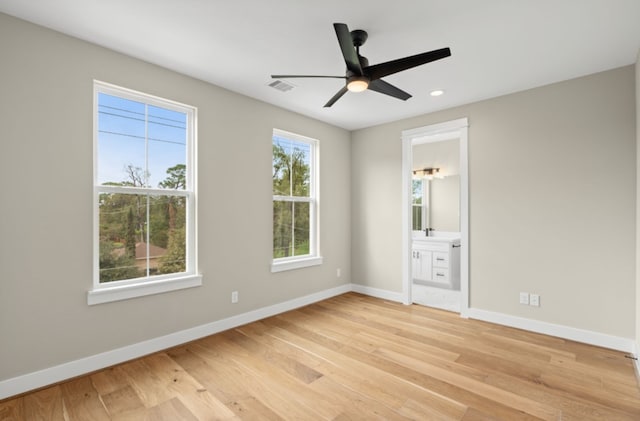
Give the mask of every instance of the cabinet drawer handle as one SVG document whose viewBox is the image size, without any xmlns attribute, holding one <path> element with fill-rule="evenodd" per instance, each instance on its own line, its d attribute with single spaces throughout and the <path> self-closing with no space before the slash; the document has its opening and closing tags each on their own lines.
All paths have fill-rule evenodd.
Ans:
<svg viewBox="0 0 640 421">
<path fill-rule="evenodd" d="M 437 276 L 441 276 L 441 277 L 445 275 L 442 273 L 436 273 Z"/>
<path fill-rule="evenodd" d="M 461 247 L 461 245 L 452 245 L 453 248 L 457 248 Z"/>
<path fill-rule="evenodd" d="M 437 261 L 443 261 L 446 259 L 442 258 L 436 258 Z"/>
</svg>

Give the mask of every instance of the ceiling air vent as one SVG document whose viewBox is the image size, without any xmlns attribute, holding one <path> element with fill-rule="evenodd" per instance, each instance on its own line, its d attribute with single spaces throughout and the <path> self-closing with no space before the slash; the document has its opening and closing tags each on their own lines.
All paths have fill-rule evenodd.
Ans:
<svg viewBox="0 0 640 421">
<path fill-rule="evenodd" d="M 294 85 L 284 82 L 280 80 L 276 80 L 271 82 L 267 85 L 282 92 L 286 92 L 294 88 Z"/>
</svg>

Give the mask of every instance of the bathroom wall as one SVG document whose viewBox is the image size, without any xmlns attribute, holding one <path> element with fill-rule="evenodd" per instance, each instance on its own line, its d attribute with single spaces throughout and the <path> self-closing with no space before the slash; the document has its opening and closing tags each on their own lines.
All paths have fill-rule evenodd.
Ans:
<svg viewBox="0 0 640 421">
<path fill-rule="evenodd" d="M 416 144 L 412 148 L 412 168 L 415 170 L 426 168 L 439 168 L 444 175 L 455 175 L 459 174 L 460 148 L 458 139 L 445 140 L 433 142 Z"/>
<path fill-rule="evenodd" d="M 460 179 L 459 175 L 451 175 L 441 179 L 435 178 L 430 181 L 430 227 L 438 231 L 460 232 Z"/>
</svg>

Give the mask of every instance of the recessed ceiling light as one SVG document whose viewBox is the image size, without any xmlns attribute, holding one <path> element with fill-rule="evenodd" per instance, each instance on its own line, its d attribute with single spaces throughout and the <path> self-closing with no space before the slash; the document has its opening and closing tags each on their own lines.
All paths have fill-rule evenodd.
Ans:
<svg viewBox="0 0 640 421">
<path fill-rule="evenodd" d="M 430 92 L 430 95 L 434 97 L 440 96 L 444 94 L 444 91 L 442 90 L 434 90 Z"/>
</svg>

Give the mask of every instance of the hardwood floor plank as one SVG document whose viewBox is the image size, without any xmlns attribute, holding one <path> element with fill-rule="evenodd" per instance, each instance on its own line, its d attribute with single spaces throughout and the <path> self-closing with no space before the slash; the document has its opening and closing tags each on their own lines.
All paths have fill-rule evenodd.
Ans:
<svg viewBox="0 0 640 421">
<path fill-rule="evenodd" d="M 467 411 L 467 407 L 462 405 L 453 403 L 450 405 L 445 407 L 442 402 L 435 403 L 430 401 L 416 401 L 412 399 L 408 399 L 398 412 L 403 415 L 408 417 L 411 419 L 425 419 L 438 421 L 439 420 L 461 420 Z"/>
<path fill-rule="evenodd" d="M 465 414 L 462 419 L 462 421 L 499 421 L 500 419 L 490 415 L 482 412 L 474 408 L 470 408 Z"/>
<path fill-rule="evenodd" d="M 348 293 L 132 361 L 54 386 L 0 402 L 0 420 L 260 420 L 497 420 L 628 421 L 640 419 L 640 392 L 632 363 L 620 352 L 479 321 L 462 319 L 457 314 L 415 305 L 407 306 L 354 293 Z"/>
<path fill-rule="evenodd" d="M 290 357 L 270 348 L 266 348 L 248 332 L 239 329 L 237 330 L 225 332 L 225 336 L 239 346 L 248 351 L 254 356 L 259 356 L 271 365 L 279 368 L 300 381 L 307 384 L 312 382 L 322 376 L 322 374 L 310 367 Z"/>
<path fill-rule="evenodd" d="M 264 322 L 283 328 L 271 332 L 287 339 L 300 344 L 311 352 L 324 356 L 326 361 L 323 372 L 338 382 L 356 390 L 365 390 L 368 395 L 391 408 L 398 409 L 404 402 L 404 398 L 418 392 L 423 398 L 428 394 L 439 396 L 455 396 L 455 400 L 465 405 L 479 407 L 495 413 L 508 420 L 533 419 L 522 412 L 494 401 L 482 397 L 474 393 L 407 368 L 374 355 L 323 340 L 324 345 L 317 342 L 317 333 L 299 327 L 275 317 Z M 350 368 L 347 375 L 344 374 L 346 368 Z"/>
<path fill-rule="evenodd" d="M 274 350 L 295 360 L 306 366 L 314 369 L 325 360 L 316 355 L 311 354 L 302 349 L 294 343 L 284 341 L 269 334 L 271 330 L 265 323 L 259 322 L 240 327 L 238 330 L 242 332 L 249 332 L 255 340 L 260 342 L 263 346 L 274 349 Z"/>
<path fill-rule="evenodd" d="M 62 395 L 64 412 L 66 418 L 78 420 L 97 420 L 95 421 L 109 420 L 109 416 L 97 392 L 94 388 L 89 377 L 82 377 L 60 384 Z"/>
<path fill-rule="evenodd" d="M 221 345 L 221 349 L 228 351 L 233 361 L 247 371 L 255 374 L 254 382 L 250 387 L 251 394 L 262 401 L 275 402 L 274 412 L 279 413 L 283 416 L 291 416 L 297 414 L 308 419 L 332 419 L 340 413 L 340 408 L 323 396 L 306 387 L 307 383 L 299 380 L 298 376 L 293 376 L 288 372 L 280 369 L 280 364 L 273 365 L 271 361 L 262 358 L 257 354 L 252 353 L 246 354 L 242 352 L 241 347 L 234 341 L 229 341 L 228 343 Z M 225 337 L 232 336 L 236 337 L 240 332 L 225 332 Z M 285 408 L 285 413 L 280 413 L 280 408 Z M 296 396 L 295 400 L 289 399 L 289 396 Z M 319 372 L 314 380 L 322 376 Z"/>
<path fill-rule="evenodd" d="M 416 352 L 443 359 L 452 361 L 458 358 L 459 354 L 438 347 L 404 338 L 400 342 L 395 335 L 390 335 L 377 329 L 369 328 L 340 318 L 333 315 L 327 314 L 319 310 L 313 312 L 316 322 L 326 320 L 326 325 L 333 325 L 340 324 L 349 327 L 353 333 L 348 343 L 357 341 L 359 346 L 364 347 L 368 341 L 371 352 L 383 344 L 389 347 L 399 347 L 403 348 L 405 352 Z"/>
<path fill-rule="evenodd" d="M 53 387 L 37 391 L 24 397 L 24 415 L 27 420 L 64 420 L 64 411 L 61 388 L 58 386 Z"/>
<path fill-rule="evenodd" d="M 361 420 L 365 419 L 374 420 L 406 420 L 411 418 L 405 416 L 399 412 L 387 407 L 378 400 L 361 391 L 348 387 L 348 385 L 341 383 L 328 376 L 324 376 L 308 386 L 341 406 L 341 413 L 333 419 L 356 420 Z"/>
<path fill-rule="evenodd" d="M 247 385 L 252 384 L 254 379 L 251 375 L 231 361 L 218 345 L 213 345 L 209 340 L 205 347 L 199 342 L 170 350 L 168 354 L 200 383 L 205 387 L 210 394 L 220 401 L 238 417 L 242 419 L 258 419 L 279 420 L 283 418 L 272 410 L 263 402 L 252 395 Z M 216 343 L 220 342 L 216 339 Z"/>
<path fill-rule="evenodd" d="M 146 408 L 131 385 L 126 385 L 126 386 L 108 393 L 101 395 L 102 401 L 108 413 L 111 418 L 121 416 L 126 413 L 138 411 L 144 412 Z"/>
<path fill-rule="evenodd" d="M 90 375 L 93 386 L 100 395 L 105 395 L 129 386 L 131 386 L 126 376 L 122 370 L 112 367 Z"/>
<path fill-rule="evenodd" d="M 484 382 L 486 376 L 479 379 L 477 375 L 471 376 L 457 373 L 453 370 L 449 370 L 408 357 L 392 351 L 381 350 L 380 352 L 387 358 L 415 371 L 428 375 L 449 384 L 453 384 L 461 388 L 479 395 L 493 401 L 498 402 L 527 414 L 546 420 L 556 420 L 560 418 L 561 411 L 551 407 L 518 395 L 509 391 L 503 390 L 490 385 Z"/>
<path fill-rule="evenodd" d="M 198 421 L 198 418 L 192 413 L 188 409 L 179 398 L 174 398 L 163 402 L 149 409 L 145 419 L 151 421 L 173 421 L 177 420 L 190 421 Z"/>
<path fill-rule="evenodd" d="M 498 373 L 490 375 L 487 379 L 487 383 L 502 389 L 516 391 L 521 395 L 526 396 L 536 401 L 545 403 L 559 409 L 562 413 L 562 420 L 579 420 L 583 421 L 592 420 L 633 420 L 637 417 L 622 412 L 615 408 L 609 408 L 577 396 L 572 395 L 563 391 L 553 389 L 541 382 L 532 382 L 526 381 L 507 375 Z"/>
<path fill-rule="evenodd" d="M 23 396 L 18 398 L 10 399 L 0 402 L 0 421 L 16 421 L 25 420 L 26 416 L 24 410 L 24 400 Z"/>
</svg>

